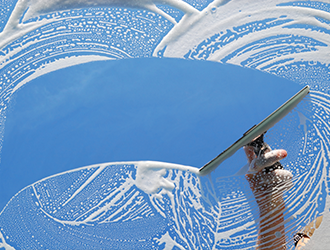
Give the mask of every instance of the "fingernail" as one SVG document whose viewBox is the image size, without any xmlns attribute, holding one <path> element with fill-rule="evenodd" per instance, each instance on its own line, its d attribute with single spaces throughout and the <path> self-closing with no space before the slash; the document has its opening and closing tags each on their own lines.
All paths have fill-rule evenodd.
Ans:
<svg viewBox="0 0 330 250">
<path fill-rule="evenodd" d="M 278 157 L 285 158 L 287 155 L 287 151 L 285 150 L 279 150 L 278 155 Z"/>
</svg>

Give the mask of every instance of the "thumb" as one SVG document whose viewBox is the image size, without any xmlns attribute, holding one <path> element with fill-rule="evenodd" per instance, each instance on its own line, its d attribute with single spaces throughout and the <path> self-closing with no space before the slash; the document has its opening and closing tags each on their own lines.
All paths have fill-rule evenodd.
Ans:
<svg viewBox="0 0 330 250">
<path fill-rule="evenodd" d="M 252 172 L 258 172 L 267 167 L 271 166 L 277 162 L 281 160 L 287 156 L 287 151 L 282 149 L 277 149 L 279 150 L 273 150 L 264 154 L 255 159 L 251 162 L 249 170 Z"/>
</svg>

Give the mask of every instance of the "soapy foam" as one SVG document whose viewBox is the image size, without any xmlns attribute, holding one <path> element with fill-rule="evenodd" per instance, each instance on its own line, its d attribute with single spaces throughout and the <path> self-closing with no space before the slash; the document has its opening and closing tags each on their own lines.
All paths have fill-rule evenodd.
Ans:
<svg viewBox="0 0 330 250">
<path fill-rule="evenodd" d="M 87 1 L 68 1 L 68 6 L 55 5 L 56 1 L 48 1 L 47 6 L 41 1 L 33 1 L 21 22 L 19 22 L 27 6 L 19 1 L 0 36 L 1 40 L 0 52 L 1 112 L 2 118 L 12 94 L 32 79 L 51 71 L 89 61 L 153 56 L 182 58 L 223 62 L 261 70 L 304 84 L 309 84 L 313 90 L 308 101 L 300 105 L 290 116 L 292 121 L 274 128 L 273 137 L 283 134 L 275 146 L 293 149 L 289 152 L 290 161 L 285 167 L 293 173 L 293 188 L 286 193 L 285 200 L 287 205 L 286 224 L 288 247 L 292 247 L 292 235 L 320 215 L 328 216 L 326 205 L 328 201 L 329 123 L 330 104 L 329 87 L 329 4 L 320 2 L 288 2 L 277 0 L 269 1 L 266 6 L 263 1 L 214 1 L 200 11 L 183 1 L 170 0 L 165 3 L 185 14 L 177 21 L 150 1 L 127 1 L 123 8 L 103 8 L 99 6 L 113 6 L 116 1 L 96 1 L 97 8 L 87 9 L 70 9 L 88 7 Z M 48 230 L 58 230 L 60 238 L 64 231 L 73 248 L 81 247 L 80 242 L 98 247 L 95 238 L 100 237 L 111 246 L 122 244 L 123 248 L 135 244 L 141 248 L 165 244 L 165 249 L 174 246 L 187 249 L 201 248 L 206 249 L 252 249 L 256 241 L 258 217 L 253 212 L 258 210 L 243 176 L 224 178 L 215 183 L 197 177 L 198 169 L 175 165 L 149 162 L 145 163 L 114 163 L 87 167 L 46 178 L 24 189 L 9 202 L 0 215 L 2 245 L 9 249 L 11 241 L 21 248 L 28 246 L 43 248 L 47 243 L 42 239 L 51 239 Z M 120 229 L 127 233 L 125 238 L 117 234 L 110 240 L 103 232 L 102 226 L 111 227 L 116 223 L 132 225 L 136 222 L 143 223 L 147 220 L 158 227 L 152 232 L 142 232 L 134 237 L 125 231 L 125 225 Z M 24 226 L 33 223 L 30 218 L 36 218 L 35 230 Z M 56 180 L 62 179 L 69 186 L 62 188 Z M 101 228 L 94 237 L 90 230 L 96 230 Z M 318 239 L 324 235 L 317 230 Z M 128 243 L 126 239 L 134 239 L 134 243 Z M 12 217 L 14 207 L 19 208 Z M 110 184 L 105 177 L 112 177 Z M 56 195 L 53 190 L 57 190 L 60 196 Z M 26 240 L 14 239 L 19 236 Z M 97 33 L 97 38 L 90 34 Z M 297 152 L 293 157 L 290 152 Z"/>
</svg>

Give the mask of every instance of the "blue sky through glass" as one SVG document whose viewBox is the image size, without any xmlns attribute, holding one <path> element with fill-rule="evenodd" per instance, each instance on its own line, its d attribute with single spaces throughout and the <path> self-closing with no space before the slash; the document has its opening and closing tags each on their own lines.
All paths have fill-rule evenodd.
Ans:
<svg viewBox="0 0 330 250">
<path fill-rule="evenodd" d="M 266 141 L 274 148 L 286 148 L 288 156 L 282 163 L 293 175 L 293 187 L 285 193 L 286 243 L 291 248 L 293 234 L 321 215 L 328 215 L 329 171 L 329 140 L 330 86 L 328 49 L 330 45 L 329 18 L 330 5 L 326 2 L 273 0 L 269 1 L 198 1 L 164 0 L 162 6 L 145 0 L 125 1 L 125 6 L 120 6 L 114 1 L 95 0 L 92 8 L 89 1 L 66 1 L 67 5 L 60 5 L 56 0 L 42 1 L 0 0 L 4 7 L 0 11 L 0 137 L 2 141 L 0 171 L 0 246 L 17 248 L 100 249 L 101 247 L 146 249 L 150 248 L 209 249 L 252 249 L 256 244 L 258 221 L 258 209 L 245 176 L 232 177 L 247 161 L 242 150 L 227 160 L 209 176 L 198 178 L 197 170 L 231 144 L 253 125 L 259 122 L 305 85 L 310 85 L 311 93 L 297 107 L 266 134 Z M 320 233 L 314 242 L 324 242 L 324 234 Z M 321 224 L 326 228 L 329 224 L 325 218 Z"/>
<path fill-rule="evenodd" d="M 219 64 L 211 62 L 190 61 L 175 59 L 149 59 L 97 62 L 71 67 L 42 76 L 22 88 L 15 96 L 7 114 L 6 130 L 4 138 L 0 173 L 8 177 L 2 183 L 3 207 L 16 192 L 28 185 L 45 177 L 75 168 L 103 162 L 150 160 L 169 162 L 201 167 L 239 138 L 244 132 L 263 119 L 299 90 L 299 85 L 284 79 L 254 70 L 244 69 L 236 66 Z M 247 161 L 241 151 L 238 156 L 222 164 L 215 176 L 225 176 L 235 174 Z"/>
</svg>

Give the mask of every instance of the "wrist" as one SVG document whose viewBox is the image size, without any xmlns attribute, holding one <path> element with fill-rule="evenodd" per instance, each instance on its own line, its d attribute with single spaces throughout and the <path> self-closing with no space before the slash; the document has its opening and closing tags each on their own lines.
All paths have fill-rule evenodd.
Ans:
<svg viewBox="0 0 330 250">
<path fill-rule="evenodd" d="M 294 244 L 297 249 L 299 249 L 304 246 L 308 243 L 310 239 L 306 234 L 302 233 L 298 233 L 294 236 L 293 241 L 294 239 Z"/>
</svg>

